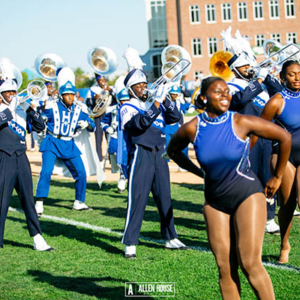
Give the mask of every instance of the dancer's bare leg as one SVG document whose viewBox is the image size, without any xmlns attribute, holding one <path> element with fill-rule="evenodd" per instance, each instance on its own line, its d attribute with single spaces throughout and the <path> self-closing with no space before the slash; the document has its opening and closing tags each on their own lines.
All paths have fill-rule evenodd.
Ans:
<svg viewBox="0 0 300 300">
<path fill-rule="evenodd" d="M 296 170 L 294 166 L 289 162 L 288 162 L 283 176 L 281 185 L 278 191 L 278 195 L 280 202 L 280 208 L 278 213 L 278 217 L 280 229 L 281 241 L 281 246 L 279 259 L 278 263 L 287 263 L 289 259 L 289 253 L 291 248 L 289 242 L 289 236 L 293 218 L 293 214 L 296 207 L 296 182 L 295 178 L 296 174 Z M 273 168 L 274 167 L 277 159 L 277 155 L 273 155 L 271 160 Z"/>
<path fill-rule="evenodd" d="M 206 222 L 208 239 L 213 253 L 214 254 L 219 271 L 219 283 L 221 292 L 223 299 L 227 299 L 231 300 L 240 299 L 240 283 L 238 275 L 238 265 L 236 249 L 236 243 L 234 229 L 231 216 L 229 215 L 217 210 L 206 203 L 204 206 L 204 215 Z"/>
<path fill-rule="evenodd" d="M 241 268 L 248 280 L 255 294 L 258 299 L 275 299 L 272 283 L 268 274 L 262 264 L 262 247 L 264 235 L 266 219 L 267 215 L 266 210 L 266 205 L 265 196 L 261 193 L 256 193 L 247 198 L 238 208 L 234 216 L 234 223 L 236 232 L 237 246 L 237 250 Z"/>
</svg>

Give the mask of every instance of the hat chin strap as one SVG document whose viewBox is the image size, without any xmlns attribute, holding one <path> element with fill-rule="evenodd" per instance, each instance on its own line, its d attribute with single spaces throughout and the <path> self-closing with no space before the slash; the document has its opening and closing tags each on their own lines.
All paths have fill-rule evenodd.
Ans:
<svg viewBox="0 0 300 300">
<path fill-rule="evenodd" d="M 7 99 L 6 101 L 2 94 L 1 92 L 0 94 L 2 102 L 5 102 L 3 103 L 9 106 L 10 103 L 7 102 Z"/>
<path fill-rule="evenodd" d="M 233 69 L 239 76 L 241 78 L 247 81 L 251 81 L 250 80 L 249 78 L 245 78 L 236 68 L 237 67 L 233 67 Z"/>
<path fill-rule="evenodd" d="M 129 92 L 130 90 L 134 98 L 138 99 L 136 100 L 141 100 L 142 101 L 134 92 L 130 86 L 129 88 Z"/>
</svg>

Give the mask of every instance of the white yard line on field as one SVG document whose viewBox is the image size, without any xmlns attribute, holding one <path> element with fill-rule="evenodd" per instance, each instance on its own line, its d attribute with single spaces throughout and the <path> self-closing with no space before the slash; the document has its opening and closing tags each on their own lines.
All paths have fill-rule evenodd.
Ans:
<svg viewBox="0 0 300 300">
<path fill-rule="evenodd" d="M 63 223 L 69 225 L 77 226 L 93 230 L 99 232 L 103 232 L 116 235 L 119 236 L 123 236 L 123 232 L 115 231 L 105 227 L 92 225 L 88 223 L 81 222 L 74 220 L 60 217 L 45 215 L 43 214 L 42 218 Z M 263 264 L 267 267 L 284 270 L 290 271 L 294 271 L 298 273 L 300 273 L 300 268 L 295 266 L 287 265 L 282 265 L 274 263 L 267 262 L 263 262 Z M 153 239 L 151 238 L 140 236 L 140 239 L 146 241 L 160 244 L 164 244 L 166 242 L 163 240 Z M 193 246 L 189 246 L 190 249 L 201 252 L 212 253 L 210 249 L 203 247 Z M 24 211 L 20 209 L 9 207 L 9 210 L 15 212 L 24 213 Z"/>
</svg>

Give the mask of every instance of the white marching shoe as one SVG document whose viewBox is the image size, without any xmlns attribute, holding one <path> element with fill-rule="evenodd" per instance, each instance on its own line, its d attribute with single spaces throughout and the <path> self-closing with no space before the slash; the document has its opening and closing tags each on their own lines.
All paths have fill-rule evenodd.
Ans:
<svg viewBox="0 0 300 300">
<path fill-rule="evenodd" d="M 125 258 L 131 259 L 132 258 L 136 258 L 136 245 L 125 245 Z"/>
<path fill-rule="evenodd" d="M 166 249 L 175 250 L 179 249 L 184 250 L 188 249 L 189 248 L 178 239 L 176 238 L 171 240 L 166 240 L 165 245 L 165 247 Z"/>
<path fill-rule="evenodd" d="M 41 234 L 38 234 L 33 237 L 33 246 L 34 250 L 41 251 L 54 251 L 54 249 L 52 247 L 48 245 L 44 239 Z"/>
<path fill-rule="evenodd" d="M 295 209 L 294 214 L 293 212 L 293 216 L 300 216 L 300 212 Z"/>
<path fill-rule="evenodd" d="M 44 209 L 43 206 L 43 201 L 36 201 L 35 207 L 38 217 L 41 217 L 43 214 Z"/>
<path fill-rule="evenodd" d="M 121 175 L 118 182 L 118 191 L 119 193 L 123 193 L 125 191 L 126 187 L 126 180 L 124 175 Z"/>
<path fill-rule="evenodd" d="M 274 219 L 270 219 L 272 220 L 267 220 L 265 230 L 266 233 L 275 234 L 281 233 L 280 232 L 280 227 L 276 224 Z"/>
<path fill-rule="evenodd" d="M 88 207 L 85 203 L 79 200 L 75 200 L 73 206 L 73 210 L 81 211 L 84 210 L 92 210 L 92 208 Z"/>
</svg>

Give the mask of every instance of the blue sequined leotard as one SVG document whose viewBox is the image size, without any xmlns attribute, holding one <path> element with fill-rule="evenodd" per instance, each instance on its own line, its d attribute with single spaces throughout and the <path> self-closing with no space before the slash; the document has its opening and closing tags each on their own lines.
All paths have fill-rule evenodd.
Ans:
<svg viewBox="0 0 300 300">
<path fill-rule="evenodd" d="M 219 210 L 229 214 L 234 213 L 239 205 L 251 195 L 258 192 L 263 192 L 262 185 L 254 173 L 250 170 L 249 155 L 249 137 L 246 141 L 238 137 L 233 129 L 234 112 L 229 111 L 216 118 L 209 118 L 206 112 L 204 112 L 198 116 L 198 124 L 194 144 L 197 159 L 205 173 L 205 196 L 207 203 Z"/>
</svg>

